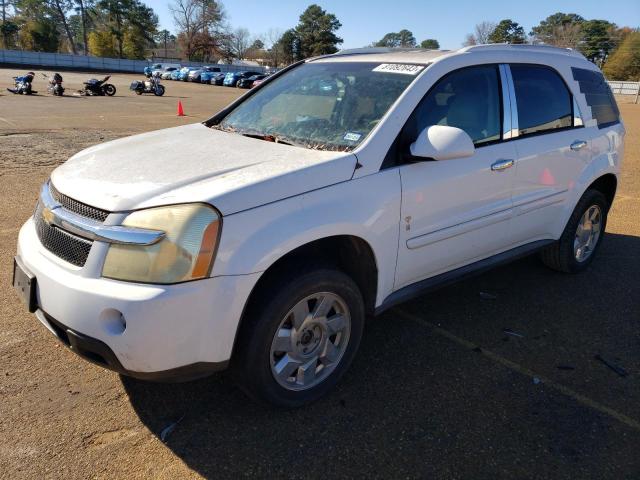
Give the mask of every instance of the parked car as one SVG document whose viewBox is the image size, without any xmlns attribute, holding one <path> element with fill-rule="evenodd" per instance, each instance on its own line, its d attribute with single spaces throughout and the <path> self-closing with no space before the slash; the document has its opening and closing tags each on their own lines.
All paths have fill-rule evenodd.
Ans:
<svg viewBox="0 0 640 480">
<path fill-rule="evenodd" d="M 213 85 L 222 86 L 225 78 L 226 78 L 226 73 L 216 73 L 218 74 L 213 74 L 213 75 L 209 81 L 210 84 Z"/>
<path fill-rule="evenodd" d="M 267 74 L 264 78 L 260 79 L 258 79 L 254 80 L 251 86 L 251 88 L 255 88 L 256 87 L 263 83 L 268 77 L 268 75 Z"/>
<path fill-rule="evenodd" d="M 180 79 L 182 68 L 175 70 L 170 73 L 170 80 L 178 81 Z"/>
<path fill-rule="evenodd" d="M 237 83 L 237 87 L 241 88 L 245 88 L 248 89 L 252 87 L 255 81 L 262 80 L 268 76 L 265 74 L 260 74 L 258 75 L 254 75 L 250 77 L 246 78 L 240 78 Z"/>
<path fill-rule="evenodd" d="M 423 292 L 536 251 L 553 270 L 572 273 L 585 271 L 597 256 L 619 180 L 625 132 L 614 98 L 600 70 L 576 51 L 545 46 L 496 44 L 467 47 L 457 51 L 351 51 L 310 59 L 278 72 L 274 79 L 206 121 L 119 139 L 83 150 L 55 169 L 41 190 L 35 213 L 20 230 L 13 285 L 40 322 L 76 354 L 109 369 L 143 379 L 188 379 L 230 367 L 235 379 L 252 397 L 286 407 L 300 406 L 329 392 L 355 359 L 366 319 Z M 428 365 L 410 365 L 417 374 Z"/>
<path fill-rule="evenodd" d="M 150 66 L 151 72 L 152 74 L 156 72 L 160 72 L 161 74 L 171 68 L 172 69 L 178 69 L 182 67 L 178 64 L 172 63 L 155 63 Z"/>
<path fill-rule="evenodd" d="M 236 87 L 239 80 L 243 78 L 248 78 L 252 76 L 261 74 L 260 72 L 250 71 L 245 71 L 243 72 L 228 72 L 225 77 L 223 82 L 223 86 Z"/>
<path fill-rule="evenodd" d="M 177 80 L 184 81 L 188 81 L 189 75 L 189 73 L 197 69 L 199 67 L 184 67 L 180 69 Z"/>
<path fill-rule="evenodd" d="M 220 73 L 221 71 L 220 67 L 205 66 L 196 69 L 189 72 L 188 76 L 188 80 L 192 82 L 203 83 L 207 83 L 202 81 L 202 74 L 206 72 L 207 73 Z"/>
<path fill-rule="evenodd" d="M 179 70 L 178 67 L 168 67 L 163 71 L 162 71 L 160 75 L 161 79 L 167 80 L 171 79 L 171 76 L 173 72 Z"/>
</svg>

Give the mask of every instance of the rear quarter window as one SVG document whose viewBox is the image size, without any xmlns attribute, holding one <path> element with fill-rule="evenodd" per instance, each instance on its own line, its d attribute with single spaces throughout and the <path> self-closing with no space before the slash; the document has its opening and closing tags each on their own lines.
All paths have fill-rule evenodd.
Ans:
<svg viewBox="0 0 640 480">
<path fill-rule="evenodd" d="M 619 123 L 620 114 L 614 97 L 609 86 L 601 72 L 591 70 L 572 67 L 573 78 L 578 82 L 580 88 L 580 92 L 584 94 L 587 105 L 591 108 L 592 116 L 596 121 L 599 128 L 604 128 Z"/>
<path fill-rule="evenodd" d="M 545 132 L 573 126 L 573 119 L 572 96 L 559 74 L 548 67 L 537 65 L 523 65 L 511 64 L 510 68 L 513 79 L 518 111 L 519 136 Z"/>
</svg>

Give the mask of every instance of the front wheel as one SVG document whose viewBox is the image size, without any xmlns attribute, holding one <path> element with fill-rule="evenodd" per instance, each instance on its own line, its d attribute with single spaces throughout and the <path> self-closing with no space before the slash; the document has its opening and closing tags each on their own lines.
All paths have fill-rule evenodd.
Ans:
<svg viewBox="0 0 640 480">
<path fill-rule="evenodd" d="M 555 270 L 568 273 L 577 273 L 586 269 L 592 261 L 601 243 L 605 230 L 609 206 L 605 196 L 599 191 L 590 189 L 586 191 L 577 204 L 559 240 L 541 252 L 541 259 L 545 265 Z"/>
<path fill-rule="evenodd" d="M 115 95 L 116 91 L 116 87 L 114 85 L 110 84 L 107 84 L 103 86 L 103 90 L 106 95 L 111 96 Z"/>
<path fill-rule="evenodd" d="M 363 331 L 365 314 L 362 295 L 354 281 L 344 273 L 331 268 L 321 268 L 296 276 L 286 275 L 264 284 L 261 291 L 257 292 L 247 310 L 232 363 L 232 371 L 239 385 L 253 398 L 286 408 L 298 407 L 316 400 L 332 389 L 350 365 L 357 351 Z"/>
<path fill-rule="evenodd" d="M 154 91 L 154 94 L 157 96 L 163 96 L 165 92 L 165 90 L 164 86 L 160 85 L 158 85 Z"/>
</svg>

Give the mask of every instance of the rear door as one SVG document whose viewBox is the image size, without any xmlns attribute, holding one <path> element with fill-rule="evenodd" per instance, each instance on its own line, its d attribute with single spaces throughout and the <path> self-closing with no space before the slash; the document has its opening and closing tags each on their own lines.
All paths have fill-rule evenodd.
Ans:
<svg viewBox="0 0 640 480">
<path fill-rule="evenodd" d="M 512 243 L 519 244 L 558 237 L 558 224 L 577 178 L 591 159 L 591 134 L 584 127 L 576 102 L 561 75 L 550 67 L 542 65 L 522 64 L 511 64 L 509 68 L 517 109 L 517 127 L 514 131 L 514 142 L 517 152 L 513 198 Z"/>
<path fill-rule="evenodd" d="M 509 242 L 509 222 L 512 211 L 511 194 L 514 170 L 511 166 L 515 157 L 515 148 L 512 142 L 504 141 L 510 134 L 510 111 L 508 107 L 508 93 L 502 93 L 499 65 L 479 65 L 455 71 L 441 78 L 427 94 L 412 115 L 400 135 L 398 150 L 406 154 L 409 146 L 426 127 L 433 125 L 447 125 L 463 129 L 472 139 L 476 148 L 473 157 L 438 161 L 413 161 L 409 158 L 400 168 L 402 187 L 402 202 L 399 250 L 395 289 L 485 258 L 506 249 Z M 503 108 L 503 96 L 508 108 Z"/>
</svg>

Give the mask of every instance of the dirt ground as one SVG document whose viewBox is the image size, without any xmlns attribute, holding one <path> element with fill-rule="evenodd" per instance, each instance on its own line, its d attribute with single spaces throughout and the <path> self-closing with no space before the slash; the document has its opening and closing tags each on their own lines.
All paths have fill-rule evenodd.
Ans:
<svg viewBox="0 0 640 480">
<path fill-rule="evenodd" d="M 505 478 L 640 479 L 640 114 L 640 107 L 622 99 L 620 106 L 628 132 L 622 179 L 599 256 L 585 274 L 569 276 L 551 272 L 531 257 L 407 303 L 370 322 L 354 365 L 335 391 L 312 406 L 294 411 L 274 411 L 250 402 L 224 374 L 185 384 L 163 385 L 127 379 L 83 361 L 61 345 L 25 309 L 9 285 L 18 229 L 32 212 L 38 188 L 57 164 L 89 145 L 138 132 L 203 120 L 242 93 L 236 89 L 168 82 L 166 97 L 136 96 L 127 90 L 129 83 L 143 75 L 113 75 L 119 93 L 113 98 L 14 96 L 4 90 L 17 72 L 0 68 L 0 138 L 0 477 L 13 479 L 158 478 L 319 477 L 418 478 Z M 62 73 L 69 93 L 95 74 Z M 594 358 L 597 354 L 629 373 L 623 377 Z M 179 119 L 174 112 L 180 99 L 189 117 Z M 37 78 L 36 89 L 44 93 L 44 80 Z"/>
</svg>

